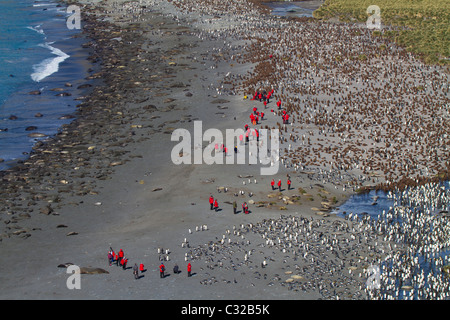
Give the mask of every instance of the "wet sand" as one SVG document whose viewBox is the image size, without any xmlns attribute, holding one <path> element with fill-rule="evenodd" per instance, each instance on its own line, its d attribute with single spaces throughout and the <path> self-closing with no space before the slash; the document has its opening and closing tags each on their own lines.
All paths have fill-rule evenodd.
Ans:
<svg viewBox="0 0 450 320">
<path fill-rule="evenodd" d="M 7 258 L 0 267 L 3 299 L 338 299 L 365 299 L 366 268 L 383 258 L 384 245 L 377 234 L 365 234 L 362 227 L 327 213 L 330 208 L 343 202 L 354 191 L 310 178 L 312 174 L 282 167 L 276 176 L 261 176 L 256 165 L 174 165 L 169 157 L 174 144 L 169 138 L 176 127 L 192 130 L 194 121 L 202 120 L 204 128 L 242 128 L 255 104 L 243 94 L 219 95 L 217 89 L 227 73 L 244 74 L 254 66 L 253 62 L 233 63 L 216 57 L 211 49 L 224 42 L 207 34 L 209 27 L 222 27 L 234 21 L 217 22 L 220 18 L 198 16 L 197 11 L 188 16 L 178 13 L 172 3 L 159 2 L 145 7 L 129 5 L 117 6 L 100 3 L 83 7 L 84 31 L 93 39 L 84 44 L 94 50 L 91 59 L 100 64 L 92 74 L 92 93 L 79 105 L 76 119 L 47 143 L 37 148 L 35 154 L 18 169 L 2 174 L 2 255 Z M 68 290 L 66 269 L 57 266 L 68 262 L 84 267 L 104 268 L 109 274 L 81 275 L 81 290 Z M 136 281 L 131 270 L 107 265 L 107 253 L 110 247 L 124 250 L 130 267 L 143 262 L 147 271 Z M 231 203 L 236 200 L 238 207 L 245 201 L 249 204 L 250 214 L 233 214 Z M 279 118 L 268 111 L 262 125 L 275 126 Z M 220 212 L 209 211 L 209 195 L 218 199 Z M 271 191 L 271 179 L 283 181 L 282 192 Z M 164 258 L 167 276 L 160 280 L 158 268 Z M 286 174 L 293 176 L 293 190 L 286 190 Z M 192 262 L 193 276 L 187 277 L 186 264 Z M 182 271 L 178 276 L 171 271 L 176 262 Z M 243 40 L 228 38 L 226 43 L 241 44 Z M 159 248 L 170 251 L 167 255 L 158 253 Z"/>
</svg>

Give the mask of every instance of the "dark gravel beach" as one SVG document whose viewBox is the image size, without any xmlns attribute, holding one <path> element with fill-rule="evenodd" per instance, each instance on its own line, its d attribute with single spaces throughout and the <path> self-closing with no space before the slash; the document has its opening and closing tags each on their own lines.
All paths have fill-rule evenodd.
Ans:
<svg viewBox="0 0 450 320">
<path fill-rule="evenodd" d="M 324 98 L 324 92 L 309 83 L 298 84 L 299 92 L 290 92 L 289 71 L 282 75 L 278 65 L 297 63 L 286 58 L 292 51 L 266 52 L 264 41 L 278 41 L 254 32 L 253 19 L 272 19 L 250 3 L 244 14 L 236 4 L 215 8 L 209 1 L 199 1 L 189 9 L 190 1 L 80 1 L 84 45 L 93 67 L 86 81 L 86 96 L 80 100 L 72 122 L 62 127 L 59 133 L 36 144 L 30 157 L 16 167 L 0 173 L 0 251 L 3 257 L 0 269 L 1 299 L 206 299 L 304 300 L 309 299 L 368 299 L 367 283 L 370 267 L 383 261 L 390 253 L 405 248 L 365 220 L 343 219 L 329 212 L 360 189 L 394 184 L 409 174 L 418 184 L 433 180 L 439 172 L 448 173 L 448 138 L 439 129 L 413 144 L 406 133 L 403 142 L 389 140 L 377 125 L 363 125 L 364 111 L 346 114 L 358 133 L 339 127 L 331 134 L 331 124 L 314 122 L 313 117 L 323 111 L 322 100 L 315 107 L 311 100 Z M 170 152 L 177 143 L 171 140 L 172 132 L 178 128 L 193 131 L 195 121 L 202 121 L 204 131 L 212 127 L 221 130 L 243 128 L 255 104 L 266 113 L 258 128 L 279 128 L 282 133 L 279 172 L 272 176 L 260 175 L 260 165 L 222 164 L 173 164 Z M 427 160 L 425 156 L 413 164 L 404 159 L 394 173 L 389 168 L 398 145 L 409 142 L 408 150 L 434 150 L 429 176 L 415 176 Z M 438 112 L 434 120 L 408 109 L 406 118 L 443 126 L 442 131 L 448 130 L 448 115 L 442 110 L 447 97 L 443 94 L 434 96 L 436 103 L 430 110 Z M 378 163 L 386 163 L 384 176 L 381 168 L 371 170 L 364 150 L 395 141 L 399 143 L 392 148 L 386 147 L 383 156 L 370 150 Z M 68 290 L 66 267 L 72 263 L 84 269 L 88 274 L 81 274 L 81 289 Z M 266 111 L 262 102 L 251 100 L 254 92 L 262 84 L 276 89 Z M 349 101 L 353 97 L 347 82 L 330 82 L 329 94 Z M 107 262 L 107 254 L 111 247 L 116 253 L 122 248 L 128 260 L 127 270 Z M 286 27 L 310 28 L 320 35 L 327 28 L 321 24 L 279 19 Z M 323 61 L 306 75 L 317 82 L 321 73 L 338 74 L 340 65 L 333 69 Z M 292 124 L 283 126 L 276 104 L 279 98 L 292 117 Z M 434 75 L 442 84 L 449 77 L 437 69 L 423 69 L 425 83 Z M 392 66 L 408 60 L 409 56 L 398 55 L 386 57 Z M 363 34 L 355 40 L 358 49 L 364 50 L 369 35 Z M 219 201 L 219 211 L 210 210 L 208 200 L 211 195 Z M 146 270 L 135 279 L 131 268 L 142 263 Z M 430 147 L 426 143 L 435 136 L 443 137 L 440 146 Z M 296 96 L 309 95 L 306 110 L 294 108 L 304 103 Z M 304 145 L 313 145 L 308 154 L 294 155 Z M 272 190 L 269 182 L 282 180 L 281 190 Z M 370 59 L 365 68 L 384 68 Z M 166 268 L 165 277 L 160 279 L 159 268 L 162 261 Z M 251 212 L 246 215 L 240 208 L 245 201 Z M 261 56 L 277 55 L 274 64 Z M 369 132 L 380 136 L 373 146 Z M 423 93 L 425 101 L 433 96 L 433 90 Z M 342 27 L 341 34 L 354 33 L 353 29 Z M 192 277 L 187 276 L 187 263 L 192 264 Z M 319 42 L 316 49 L 320 56 L 325 51 Z M 204 140 L 202 146 L 193 145 L 192 152 L 209 144 Z M 394 82 L 404 76 L 389 74 Z M 288 174 L 292 180 L 292 189 L 286 185 Z M 181 273 L 172 272 L 176 263 Z M 234 200 L 239 212 L 233 214 Z M 350 159 L 346 168 L 341 159 Z M 388 89 L 378 94 L 384 98 Z M 330 113 L 330 119 L 339 113 Z"/>
</svg>

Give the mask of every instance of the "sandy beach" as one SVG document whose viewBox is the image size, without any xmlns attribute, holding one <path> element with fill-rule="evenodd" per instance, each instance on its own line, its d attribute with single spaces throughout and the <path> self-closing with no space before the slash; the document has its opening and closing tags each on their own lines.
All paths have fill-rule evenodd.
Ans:
<svg viewBox="0 0 450 320">
<path fill-rule="evenodd" d="M 366 285 L 368 268 L 384 259 L 395 244 L 385 240 L 382 233 L 366 228 L 366 222 L 347 220 L 329 213 L 360 188 L 402 181 L 403 169 L 383 176 L 381 167 L 371 173 L 367 166 L 376 166 L 363 153 L 361 145 L 370 141 L 338 130 L 333 138 L 325 123 L 305 125 L 308 114 L 314 107 L 311 102 L 305 110 L 294 108 L 308 95 L 312 101 L 316 89 L 303 87 L 308 93 L 282 91 L 282 76 L 252 73 L 266 51 L 252 51 L 259 33 L 243 39 L 241 32 L 225 31 L 239 29 L 242 17 L 211 11 L 207 1 L 187 12 L 180 1 L 154 1 L 79 1 L 83 20 L 84 47 L 91 52 L 92 73 L 85 81 L 89 90 L 78 106 L 75 120 L 62 128 L 58 134 L 37 145 L 29 160 L 1 174 L 0 251 L 3 257 L 0 269 L 1 299 L 102 299 L 203 300 L 240 299 L 270 300 L 367 299 Z M 280 128 L 283 135 L 280 169 L 275 176 L 261 176 L 259 164 L 209 165 L 204 164 L 176 165 L 171 161 L 171 151 L 177 142 L 171 141 L 171 133 L 178 128 L 192 131 L 195 121 L 201 121 L 204 129 L 215 128 L 221 130 L 243 128 L 254 106 L 266 113 L 258 128 Z M 335 158 L 321 145 L 317 150 L 324 158 L 314 160 L 314 153 L 300 155 L 300 163 L 290 152 L 306 144 L 325 144 L 327 132 L 334 148 L 343 138 L 342 147 L 350 158 L 360 158 L 359 166 L 349 162 L 345 170 L 339 158 L 346 158 L 344 151 Z M 108 273 L 81 275 L 81 289 L 68 290 L 66 282 L 70 275 L 62 265 L 68 263 L 87 268 L 100 268 Z M 448 168 L 447 136 L 439 148 L 433 149 L 434 166 L 429 166 L 430 177 Z M 262 102 L 251 100 L 254 88 L 264 83 L 275 90 L 266 110 Z M 107 262 L 109 248 L 122 249 L 129 260 L 126 270 Z M 449 130 L 443 106 L 448 97 L 435 95 L 437 115 L 434 123 L 444 123 L 442 130 Z M 290 101 L 286 110 L 293 115 L 292 123 L 284 127 L 275 103 L 279 99 Z M 414 178 L 428 160 L 425 156 L 408 174 Z M 395 146 L 382 157 L 376 162 L 392 163 Z M 146 271 L 134 280 L 132 266 L 144 264 Z M 436 75 L 442 85 L 449 76 L 432 69 L 422 72 Z M 374 149 L 388 142 L 377 126 L 379 141 L 370 146 Z M 219 211 L 209 210 L 210 194 L 219 202 Z M 359 120 L 365 116 L 362 111 L 353 118 L 356 127 L 367 129 Z M 281 191 L 271 189 L 271 179 L 282 181 Z M 158 269 L 162 261 L 166 268 L 166 277 L 161 280 Z M 257 18 L 258 7 L 250 6 L 247 16 Z M 249 204 L 250 214 L 244 214 L 240 208 L 245 201 Z M 392 57 L 392 65 L 407 58 L 400 55 Z M 418 140 L 410 149 L 428 148 Z M 286 188 L 287 175 L 292 177 L 292 189 Z M 193 275 L 188 278 L 186 268 L 190 261 Z M 172 269 L 176 263 L 182 272 L 175 275 Z M 237 203 L 238 214 L 233 214 L 232 201 Z M 287 52 L 274 52 L 281 61 Z M 247 83 L 253 74 L 256 80 L 253 87 Z M 300 137 L 310 131 L 314 131 L 306 141 Z M 338 84 L 330 82 L 330 95 Z M 434 93 L 428 90 L 424 95 L 426 100 Z M 351 91 L 345 92 L 346 99 L 351 100 Z M 370 151 L 373 159 L 380 154 Z M 405 156 L 402 163 L 411 165 Z M 255 59 L 245 58 L 253 52 Z M 344 149 L 353 144 L 359 148 Z M 316 99 L 330 99 L 321 95 Z"/>
</svg>

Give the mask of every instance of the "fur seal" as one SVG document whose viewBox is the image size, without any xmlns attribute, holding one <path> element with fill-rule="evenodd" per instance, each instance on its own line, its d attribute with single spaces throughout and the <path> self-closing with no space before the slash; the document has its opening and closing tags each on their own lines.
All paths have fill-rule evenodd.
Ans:
<svg viewBox="0 0 450 320">
<path fill-rule="evenodd" d="M 36 138 L 45 137 L 46 135 L 46 134 L 35 132 L 37 133 L 32 133 L 28 134 L 28 137 L 32 138 Z"/>
<path fill-rule="evenodd" d="M 66 268 L 72 265 L 74 265 L 73 263 L 67 262 L 69 263 L 60 264 L 59 263 L 58 268 Z"/>
</svg>

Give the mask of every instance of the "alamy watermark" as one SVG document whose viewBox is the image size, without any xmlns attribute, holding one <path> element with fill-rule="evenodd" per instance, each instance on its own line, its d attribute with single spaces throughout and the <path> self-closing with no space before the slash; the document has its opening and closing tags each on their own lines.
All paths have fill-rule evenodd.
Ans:
<svg viewBox="0 0 450 320">
<path fill-rule="evenodd" d="M 381 281 L 380 283 L 381 278 L 381 274 L 380 267 L 376 265 L 370 265 L 367 270 L 369 276 L 366 282 L 366 286 L 368 290 L 380 289 L 381 287 Z"/>
<path fill-rule="evenodd" d="M 81 10 L 79 6 L 75 5 L 71 5 L 67 7 L 66 12 L 66 13 L 70 14 L 66 21 L 66 25 L 68 29 L 72 30 L 73 29 L 81 29 Z"/>
<path fill-rule="evenodd" d="M 77 289 L 81 289 L 81 274 L 80 267 L 76 265 L 71 265 L 67 267 L 67 271 L 65 271 L 69 274 L 71 274 L 66 281 L 66 285 L 69 290 Z"/>
<path fill-rule="evenodd" d="M 376 5 L 371 5 L 366 9 L 367 14 L 371 14 L 368 18 L 366 22 L 366 25 L 368 29 L 381 29 L 381 21 L 380 8 Z"/>
<path fill-rule="evenodd" d="M 171 141 L 181 141 L 173 147 L 171 154 L 171 159 L 173 163 L 177 165 L 184 164 L 240 164 L 261 165 L 260 172 L 261 175 L 273 175 L 277 174 L 279 167 L 279 145 L 280 135 L 278 129 L 271 129 L 269 135 L 269 129 L 249 129 L 245 131 L 242 129 L 227 129 L 225 134 L 226 140 L 224 144 L 224 137 L 221 130 L 213 128 L 208 129 L 203 133 L 202 121 L 194 121 L 193 140 L 191 133 L 186 129 L 177 129 L 172 132 Z M 246 161 L 246 146 L 248 146 L 248 161 Z M 203 142 L 210 142 L 204 149 Z"/>
</svg>

